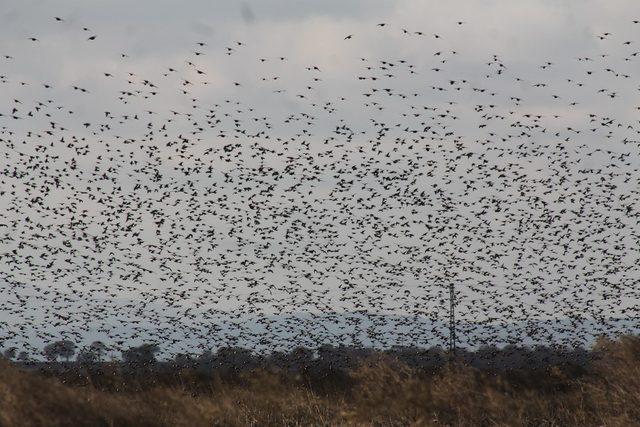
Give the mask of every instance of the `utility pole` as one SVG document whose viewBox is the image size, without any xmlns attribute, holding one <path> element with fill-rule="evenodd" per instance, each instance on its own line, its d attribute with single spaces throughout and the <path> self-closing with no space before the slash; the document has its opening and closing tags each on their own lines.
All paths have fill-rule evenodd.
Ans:
<svg viewBox="0 0 640 427">
<path fill-rule="evenodd" d="M 455 312 L 455 299 L 454 286 L 452 282 L 449 286 L 450 299 L 449 318 L 449 360 L 452 362 L 455 356 L 456 346 L 456 335 Z"/>
</svg>

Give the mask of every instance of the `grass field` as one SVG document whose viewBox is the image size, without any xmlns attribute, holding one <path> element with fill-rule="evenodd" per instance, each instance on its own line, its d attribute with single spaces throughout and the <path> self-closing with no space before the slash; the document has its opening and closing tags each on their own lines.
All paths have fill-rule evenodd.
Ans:
<svg viewBox="0 0 640 427">
<path fill-rule="evenodd" d="M 93 384 L 91 377 L 81 386 L 62 375 L 45 375 L 36 371 L 25 371 L 4 360 L 0 367 L 0 426 L 193 426 L 368 425 L 540 426 L 631 426 L 640 424 L 640 337 L 624 337 L 617 341 L 601 340 L 597 346 L 600 356 L 587 367 L 578 370 L 565 366 L 557 366 L 539 371 L 516 370 L 493 373 L 458 364 L 454 364 L 429 372 L 419 372 L 387 356 L 374 356 L 350 372 L 348 384 L 320 392 L 299 377 L 261 369 L 242 374 L 240 381 L 209 380 L 203 386 L 188 369 L 179 373 L 179 383 L 132 386 L 133 378 L 115 369 L 101 374 L 109 379 L 109 387 Z"/>
</svg>

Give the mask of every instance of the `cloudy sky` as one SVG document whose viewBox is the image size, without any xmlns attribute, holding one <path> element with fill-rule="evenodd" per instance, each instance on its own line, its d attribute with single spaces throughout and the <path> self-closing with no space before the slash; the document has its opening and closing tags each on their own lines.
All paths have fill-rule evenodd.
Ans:
<svg viewBox="0 0 640 427">
<path fill-rule="evenodd" d="M 639 224 L 635 205 L 639 201 L 638 66 L 640 5 L 632 1 L 264 1 L 242 2 L 192 1 L 5 1 L 0 12 L 0 90 L 7 101 L 1 110 L 3 191 L 0 212 L 4 310 L 1 316 L 7 343 L 36 345 L 65 335 L 79 342 L 96 338 L 123 343 L 170 338 L 207 347 L 236 341 L 258 347 L 261 337 L 275 336 L 286 344 L 351 343 L 345 319 L 310 320 L 332 330 L 316 330 L 308 323 L 278 320 L 270 330 L 259 329 L 289 314 L 359 314 L 368 322 L 367 343 L 444 343 L 449 282 L 456 283 L 461 321 L 495 323 L 491 331 L 466 330 L 461 339 L 496 341 L 501 327 L 518 324 L 513 339 L 548 340 L 548 333 L 524 325 L 529 321 L 578 318 L 573 334 L 551 327 L 552 336 L 587 342 L 598 332 L 620 332 L 607 321 L 637 315 Z M 400 316 L 388 321 L 375 325 L 375 315 Z"/>
</svg>

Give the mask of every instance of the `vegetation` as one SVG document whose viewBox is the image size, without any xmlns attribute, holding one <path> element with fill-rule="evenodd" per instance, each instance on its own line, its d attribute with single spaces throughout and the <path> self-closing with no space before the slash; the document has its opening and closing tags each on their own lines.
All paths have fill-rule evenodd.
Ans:
<svg viewBox="0 0 640 427">
<path fill-rule="evenodd" d="M 627 336 L 615 341 L 601 339 L 591 351 L 541 350 L 520 348 L 484 349 L 474 353 L 466 352 L 449 364 L 441 350 L 398 349 L 384 352 L 360 349 L 324 347 L 315 350 L 297 349 L 289 353 L 256 356 L 244 349 L 227 348 L 193 357 L 181 355 L 170 361 L 156 361 L 158 347 L 150 344 L 124 351 L 122 360 L 103 362 L 105 348 L 97 342 L 81 350 L 75 362 L 67 361 L 71 345 L 58 346 L 61 352 L 47 362 L 0 361 L 0 426 L 76 426 L 144 426 L 345 425 L 560 426 L 627 426 L 640 424 L 640 337 Z M 486 363 L 487 357 L 500 363 Z"/>
</svg>

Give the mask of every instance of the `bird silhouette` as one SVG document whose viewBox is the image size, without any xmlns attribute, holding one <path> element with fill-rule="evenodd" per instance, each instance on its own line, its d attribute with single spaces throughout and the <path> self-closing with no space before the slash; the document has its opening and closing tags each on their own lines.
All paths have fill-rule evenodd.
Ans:
<svg viewBox="0 0 640 427">
<path fill-rule="evenodd" d="M 640 255 L 640 144 L 633 30 L 627 27 L 588 35 L 589 47 L 571 57 L 533 53 L 527 59 L 503 57 L 489 47 L 474 44 L 486 31 L 471 18 L 416 32 L 390 22 L 344 29 L 344 40 L 358 40 L 299 51 L 285 46 L 261 50 L 261 40 L 232 33 L 219 40 L 187 41 L 174 56 L 141 52 L 134 32 L 124 45 L 106 47 L 89 28 L 55 16 L 36 37 L 15 36 L 24 48 L 4 56 L 0 83 L 8 95 L 0 117 L 0 210 L 2 337 L 17 343 L 49 339 L 59 330 L 81 343 L 100 333 L 110 345 L 125 346 L 143 337 L 169 343 L 167 351 L 179 354 L 196 345 L 244 345 L 253 349 L 278 349 L 329 344 L 370 345 L 378 347 L 444 345 L 449 338 L 448 316 L 455 301 L 458 339 L 466 346 L 524 343 L 581 346 L 598 335 L 638 331 L 630 320 L 638 316 L 637 265 Z M 59 37 L 67 50 L 103 55 L 86 73 L 70 70 L 65 54 L 48 61 L 33 61 Z M 358 46 L 374 38 L 394 49 L 366 49 Z"/>
</svg>

